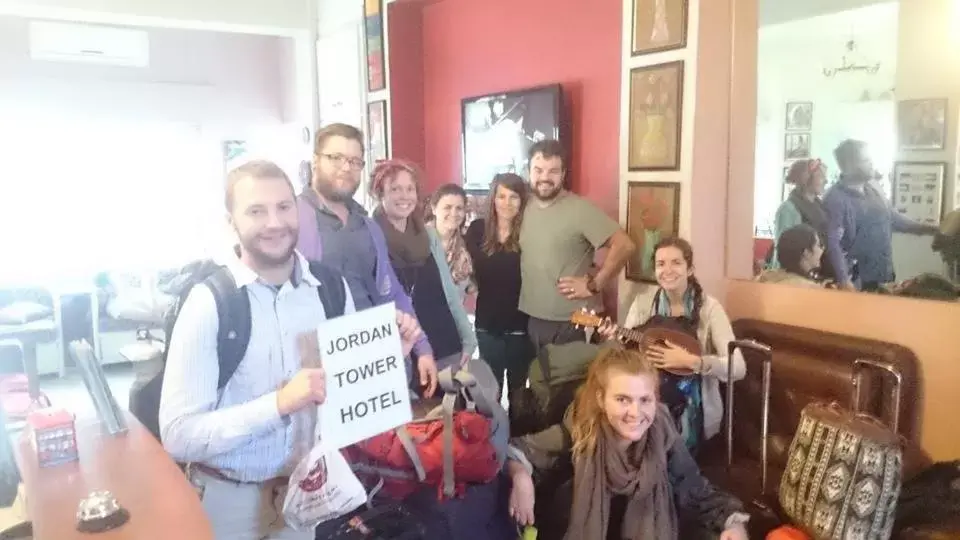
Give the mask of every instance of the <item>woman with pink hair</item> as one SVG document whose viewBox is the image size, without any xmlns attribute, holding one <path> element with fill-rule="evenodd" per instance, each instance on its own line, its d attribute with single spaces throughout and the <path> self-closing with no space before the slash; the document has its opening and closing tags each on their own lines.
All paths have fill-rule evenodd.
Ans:
<svg viewBox="0 0 960 540">
<path fill-rule="evenodd" d="M 477 341 L 450 271 L 440 237 L 434 229 L 424 225 L 420 205 L 420 171 L 413 163 L 400 160 L 388 160 L 376 164 L 369 191 L 379 203 L 372 217 L 382 228 L 386 238 L 389 258 L 401 285 L 413 302 L 415 313 L 433 348 L 438 370 L 461 366 L 472 357 L 477 345 Z"/>
</svg>

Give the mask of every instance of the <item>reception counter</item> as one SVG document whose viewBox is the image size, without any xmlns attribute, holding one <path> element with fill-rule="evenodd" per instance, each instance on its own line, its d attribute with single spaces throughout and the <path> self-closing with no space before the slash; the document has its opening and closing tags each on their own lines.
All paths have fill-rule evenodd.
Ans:
<svg viewBox="0 0 960 540">
<path fill-rule="evenodd" d="M 22 438 L 17 447 L 17 458 L 22 474 L 27 511 L 33 523 L 33 538 L 37 540 L 213 540 L 213 533 L 197 495 L 180 470 L 150 433 L 135 418 L 127 414 L 129 430 L 126 434 L 111 436 L 101 429 L 99 422 L 77 420 L 77 442 L 80 461 L 47 468 L 39 468 L 29 438 Z M 76 514 L 79 501 L 95 490 L 108 490 L 114 494 L 120 505 L 130 513 L 130 520 L 121 527 L 108 532 L 93 535 L 76 532 Z"/>
</svg>

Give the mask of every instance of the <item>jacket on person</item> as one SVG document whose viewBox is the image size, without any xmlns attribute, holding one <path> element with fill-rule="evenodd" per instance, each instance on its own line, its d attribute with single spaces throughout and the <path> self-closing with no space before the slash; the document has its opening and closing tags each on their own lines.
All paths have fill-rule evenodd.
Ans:
<svg viewBox="0 0 960 540">
<path fill-rule="evenodd" d="M 375 281 L 377 289 L 371 295 L 379 306 L 393 301 L 398 309 L 415 317 L 411 299 L 404 291 L 391 265 L 385 236 L 377 223 L 367 215 L 362 216 L 376 249 L 376 260 Z M 317 208 L 303 194 L 297 198 L 301 226 L 297 246 L 298 251 L 308 260 L 322 261 L 322 242 L 316 217 Z M 434 353 L 424 333 L 417 342 L 414 351 L 421 355 Z"/>
<path fill-rule="evenodd" d="M 690 519 L 705 529 L 720 532 L 728 527 L 733 516 L 743 512 L 743 505 L 736 497 L 717 489 L 702 475 L 698 466 L 686 446 L 682 437 L 676 437 L 674 443 L 666 452 L 667 472 L 673 491 L 674 503 L 681 519 Z M 523 453 L 533 466 L 535 483 L 540 477 L 551 474 L 554 468 L 569 462 L 572 446 L 568 413 L 564 422 L 537 433 L 511 439 L 511 447 Z M 549 515 L 565 520 L 569 519 L 569 508 L 557 508 L 555 512 L 548 508 Z M 656 414 L 671 414 L 662 404 Z M 566 502 L 567 498 L 560 494 L 557 500 Z M 569 489 L 573 482 L 567 482 L 562 489 Z"/>
<path fill-rule="evenodd" d="M 477 347 L 477 338 L 464 306 L 459 288 L 453 280 L 452 275 L 445 262 L 446 257 L 442 242 L 438 232 L 432 227 L 427 227 L 431 253 L 438 266 L 444 294 L 458 331 L 461 340 L 462 352 L 472 356 Z"/>
</svg>

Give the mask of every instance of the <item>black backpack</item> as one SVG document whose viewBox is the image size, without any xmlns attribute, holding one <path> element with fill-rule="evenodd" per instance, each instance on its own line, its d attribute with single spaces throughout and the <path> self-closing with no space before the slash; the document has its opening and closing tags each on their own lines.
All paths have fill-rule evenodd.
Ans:
<svg viewBox="0 0 960 540">
<path fill-rule="evenodd" d="M 244 287 L 237 287 L 235 280 L 227 268 L 211 260 L 202 260 L 188 264 L 182 271 L 183 278 L 175 287 L 177 299 L 166 314 L 164 328 L 166 343 L 169 344 L 177 317 L 183 304 L 193 287 L 202 284 L 210 289 L 216 303 L 219 325 L 217 341 L 219 366 L 218 390 L 222 390 L 233 375 L 244 357 L 251 334 L 251 314 L 249 298 Z M 159 412 L 164 368 L 159 373 L 141 387 L 131 392 L 129 406 L 131 413 L 160 441 Z M 345 286 L 341 275 L 329 267 L 317 262 L 309 262 L 309 272 L 322 283 L 317 290 L 328 319 L 340 316 L 344 313 L 346 297 Z M 166 346 L 163 357 L 164 367 L 166 363 Z"/>
</svg>

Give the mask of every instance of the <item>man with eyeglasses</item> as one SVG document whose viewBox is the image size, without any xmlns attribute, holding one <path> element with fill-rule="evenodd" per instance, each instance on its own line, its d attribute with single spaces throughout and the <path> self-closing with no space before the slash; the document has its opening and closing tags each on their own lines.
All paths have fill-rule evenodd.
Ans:
<svg viewBox="0 0 960 540">
<path fill-rule="evenodd" d="M 316 133 L 310 186 L 304 189 L 299 198 L 300 216 L 300 231 L 297 249 L 309 260 L 321 261 L 340 271 L 348 283 L 357 311 L 393 301 L 400 310 L 413 315 L 412 302 L 400 286 L 389 259 L 384 233 L 353 198 L 360 185 L 361 175 L 365 164 L 363 134 L 357 127 L 338 123 L 323 127 Z M 437 384 L 437 369 L 429 342 L 424 334 L 414 348 L 417 358 L 417 369 L 424 396 L 432 396 Z"/>
</svg>

